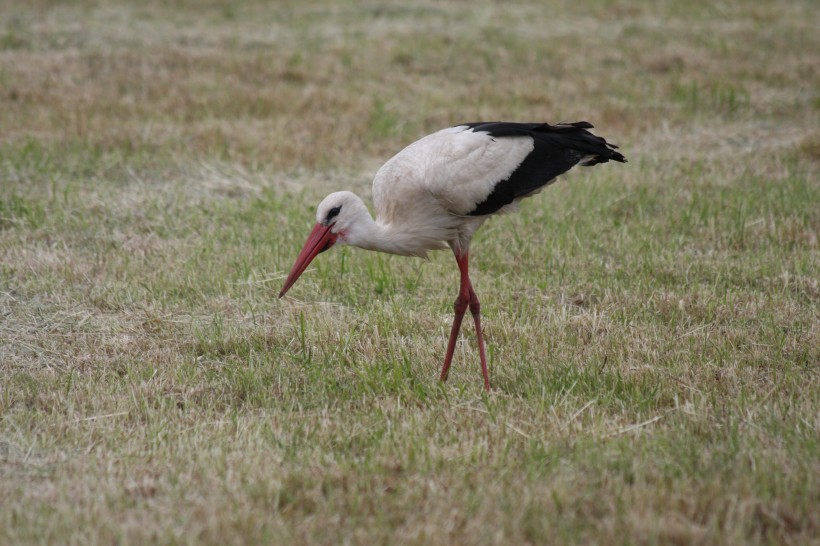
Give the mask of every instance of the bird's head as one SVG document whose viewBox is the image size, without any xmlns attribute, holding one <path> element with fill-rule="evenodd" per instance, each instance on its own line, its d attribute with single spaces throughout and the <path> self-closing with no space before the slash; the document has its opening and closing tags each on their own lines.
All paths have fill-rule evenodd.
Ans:
<svg viewBox="0 0 820 546">
<path fill-rule="evenodd" d="M 366 207 L 359 197 L 348 191 L 339 191 L 331 194 L 321 201 L 317 208 L 316 223 L 294 264 L 279 294 L 280 299 L 286 293 L 317 255 L 331 248 L 334 244 L 346 242 L 351 231 L 355 230 L 357 219 L 364 214 L 370 217 Z"/>
</svg>

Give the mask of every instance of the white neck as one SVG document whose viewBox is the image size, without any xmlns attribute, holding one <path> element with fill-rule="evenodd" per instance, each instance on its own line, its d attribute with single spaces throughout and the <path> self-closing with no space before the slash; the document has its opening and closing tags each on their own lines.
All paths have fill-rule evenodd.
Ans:
<svg viewBox="0 0 820 546">
<path fill-rule="evenodd" d="M 445 237 L 441 230 L 434 230 L 424 229 L 424 225 L 413 226 L 406 223 L 398 224 L 375 221 L 363 203 L 360 199 L 361 207 L 356 206 L 354 212 L 339 228 L 344 234 L 342 240 L 348 244 L 364 249 L 402 255 L 426 257 L 427 250 L 447 248 L 444 244 Z"/>
</svg>

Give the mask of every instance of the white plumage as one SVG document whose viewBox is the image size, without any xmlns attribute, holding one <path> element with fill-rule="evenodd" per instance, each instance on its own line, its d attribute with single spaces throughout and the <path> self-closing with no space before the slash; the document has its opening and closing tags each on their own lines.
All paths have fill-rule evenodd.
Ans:
<svg viewBox="0 0 820 546">
<path fill-rule="evenodd" d="M 437 204 L 453 215 L 466 215 L 493 190 L 496 183 L 507 178 L 533 150 L 533 139 L 526 136 L 511 137 L 495 139 L 486 132 L 475 132 L 464 125 L 431 134 L 410 145 L 391 159 L 377 172 L 373 184 L 373 201 L 379 213 L 391 209 L 390 203 L 406 203 L 407 192 L 419 190 L 432 196 Z"/>
<path fill-rule="evenodd" d="M 469 280 L 468 259 L 470 242 L 475 232 L 490 215 L 514 209 L 520 200 L 541 190 L 557 176 L 577 164 L 590 165 L 611 160 L 626 162 L 613 145 L 587 131 L 592 126 L 586 122 L 554 125 L 535 123 L 481 122 L 460 125 L 433 133 L 411 144 L 388 161 L 378 170 L 373 182 L 373 200 L 377 214 L 375 221 L 359 197 L 348 191 L 335 192 L 326 197 L 317 208 L 316 224 L 294 265 L 280 293 L 282 297 L 317 255 L 337 243 L 344 243 L 366 249 L 403 255 L 425 257 L 428 251 L 452 247 L 461 273 L 460 291 L 455 303 L 455 316 L 441 377 L 446 380 L 461 322 L 467 307 L 471 309 L 475 323 L 485 388 L 490 388 L 480 320 L 480 304 Z"/>
</svg>

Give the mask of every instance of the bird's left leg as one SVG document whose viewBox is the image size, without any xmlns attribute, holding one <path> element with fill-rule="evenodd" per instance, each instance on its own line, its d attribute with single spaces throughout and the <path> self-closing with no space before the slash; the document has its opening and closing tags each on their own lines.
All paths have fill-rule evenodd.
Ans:
<svg viewBox="0 0 820 546">
<path fill-rule="evenodd" d="M 454 305 L 455 316 L 449 340 L 444 364 L 441 375 L 441 380 L 446 381 L 448 374 L 463 316 L 468 306 L 474 319 L 474 320 L 485 389 L 489 391 L 490 387 L 483 335 L 480 318 L 480 303 L 469 278 L 468 267 L 468 252 L 454 247 L 455 257 L 460 270 L 461 278 L 459 294 Z"/>
<path fill-rule="evenodd" d="M 480 319 L 480 302 L 470 283 L 469 290 L 469 305 L 474 321 L 481 365 L 484 382 L 485 390 L 490 392 L 490 386 L 488 368 L 486 359 L 485 346 L 483 338 L 483 331 Z"/>
</svg>

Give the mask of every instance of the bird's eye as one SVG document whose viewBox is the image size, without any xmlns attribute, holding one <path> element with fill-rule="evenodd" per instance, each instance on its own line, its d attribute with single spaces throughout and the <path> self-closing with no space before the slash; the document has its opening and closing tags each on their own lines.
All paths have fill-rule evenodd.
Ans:
<svg viewBox="0 0 820 546">
<path fill-rule="evenodd" d="M 331 220 L 337 216 L 340 212 L 341 208 L 341 206 L 336 206 L 329 211 L 326 217 L 325 224 L 329 224 Z"/>
</svg>

